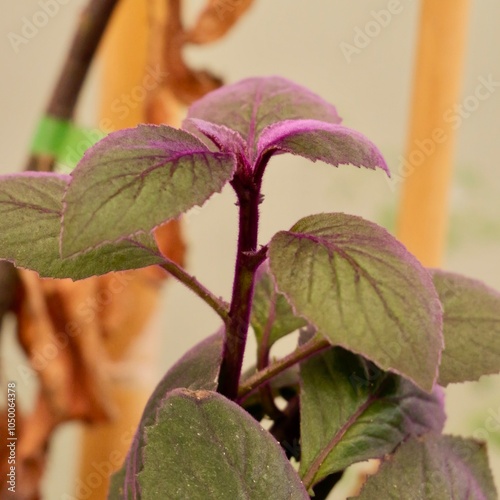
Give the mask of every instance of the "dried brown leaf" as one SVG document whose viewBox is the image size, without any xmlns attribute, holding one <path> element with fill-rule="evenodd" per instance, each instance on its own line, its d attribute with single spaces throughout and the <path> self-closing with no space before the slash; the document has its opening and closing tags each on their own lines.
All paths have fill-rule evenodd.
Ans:
<svg viewBox="0 0 500 500">
<path fill-rule="evenodd" d="M 200 14 L 193 27 L 186 33 L 186 42 L 194 44 L 206 44 L 217 40 L 225 35 L 252 5 L 253 0 L 209 0 L 207 4 Z"/>
<path fill-rule="evenodd" d="M 23 291 L 17 310 L 19 341 L 39 377 L 40 385 L 34 410 L 22 419 L 23 425 L 18 422 L 17 478 L 19 498 L 33 500 L 39 498 L 38 491 L 46 460 L 46 456 L 52 432 L 59 424 L 71 420 L 98 422 L 109 420 L 113 414 L 114 407 L 109 391 L 110 366 L 124 356 L 139 336 L 155 308 L 161 284 L 167 276 L 166 271 L 154 266 L 140 270 L 109 274 L 80 281 L 41 279 L 33 272 L 24 270 L 19 272 Z M 184 258 L 185 247 L 182 238 L 179 222 L 175 221 L 157 229 L 155 235 L 159 247 L 165 256 L 181 264 Z M 6 468 L 6 457 L 1 456 L 0 467 Z"/>
<path fill-rule="evenodd" d="M 219 78 L 207 71 L 191 69 L 184 61 L 183 50 L 186 43 L 186 37 L 181 18 L 181 9 L 180 0 L 149 0 L 149 10 L 150 32 L 148 63 L 153 67 L 162 69 L 163 79 L 158 87 L 149 96 L 145 114 L 147 123 L 167 123 L 172 124 L 172 108 L 168 105 L 173 99 L 185 105 L 190 104 L 207 93 L 219 87 L 223 83 Z M 162 113 L 167 115 L 165 119 L 158 121 Z M 158 109 L 164 109 L 158 113 Z"/>
</svg>

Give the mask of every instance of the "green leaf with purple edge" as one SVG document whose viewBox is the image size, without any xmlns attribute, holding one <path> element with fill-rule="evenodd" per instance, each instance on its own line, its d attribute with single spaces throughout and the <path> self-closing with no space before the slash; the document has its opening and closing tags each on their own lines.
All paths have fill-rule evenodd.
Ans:
<svg viewBox="0 0 500 500">
<path fill-rule="evenodd" d="M 442 389 L 437 386 L 430 395 L 400 376 L 384 372 L 363 358 L 337 347 L 324 352 L 301 364 L 301 453 L 300 474 L 306 484 L 312 486 L 330 474 L 340 471 L 354 463 L 374 458 L 380 458 L 393 451 L 396 446 L 412 435 L 421 435 L 431 431 L 441 433 L 445 420 Z"/>
<path fill-rule="evenodd" d="M 220 191 L 231 178 L 235 169 L 235 157 L 229 153 L 213 152 L 190 133 L 167 126 L 141 125 L 135 128 L 113 132 L 87 151 L 71 176 L 71 181 L 64 198 L 64 209 L 61 236 L 61 256 L 66 257 L 87 251 L 105 243 L 119 240 L 141 233 L 149 232 L 161 224 L 180 215 L 195 205 L 201 205 L 213 194 Z"/>
<path fill-rule="evenodd" d="M 251 164 L 255 161 L 258 151 L 258 142 L 260 135 L 267 126 L 284 120 L 311 119 L 331 123 L 340 123 L 341 119 L 338 115 L 334 106 L 309 90 L 286 79 L 275 77 L 266 77 L 249 78 L 223 87 L 208 94 L 196 102 L 189 108 L 187 118 L 199 119 L 229 128 L 237 132 L 247 145 L 247 157 Z M 197 123 L 188 120 L 182 125 L 196 134 Z M 200 132 L 204 134 L 208 131 L 200 128 Z M 217 131 L 212 130 L 212 134 Z"/>
<path fill-rule="evenodd" d="M 167 394 L 162 404 L 157 410 L 154 424 L 146 428 L 146 445 L 143 452 L 144 468 L 138 475 L 143 500 L 156 500 L 162 498 L 173 500 L 204 500 L 208 499 L 229 500 L 244 498 L 250 500 L 261 500 L 265 498 L 276 500 L 309 500 L 308 495 L 298 475 L 275 439 L 238 405 L 215 392 L 178 389 Z"/>
<path fill-rule="evenodd" d="M 302 219 L 288 231 L 281 231 L 274 236 L 270 244 L 270 269 L 275 278 L 279 291 L 285 295 L 297 314 L 306 319 L 334 345 L 339 345 L 371 360 L 381 368 L 403 375 L 425 390 L 430 392 L 436 379 L 443 344 L 442 327 L 442 308 L 430 275 L 404 246 L 380 226 L 356 216 L 334 213 L 308 216 Z"/>
<path fill-rule="evenodd" d="M 289 153 L 302 156 L 313 161 L 319 160 L 335 166 L 342 164 L 350 164 L 371 169 L 380 168 L 390 175 L 385 161 L 376 146 L 361 133 L 338 124 L 321 122 L 316 120 L 302 120 L 287 120 L 271 125 L 263 130 L 259 138 L 258 145 L 259 159 L 268 154 Z"/>
<path fill-rule="evenodd" d="M 101 275 L 109 272 L 139 268 L 163 262 L 163 258 L 158 251 L 154 238 L 150 235 L 142 235 L 125 239 L 117 243 L 104 245 L 83 255 L 68 259 L 62 259 L 59 254 L 59 240 L 62 210 L 62 199 L 70 178 L 69 176 L 49 173 L 26 172 L 24 173 L 0 177 L 0 259 L 9 260 L 17 266 L 36 271 L 43 277 L 82 279 L 95 275 Z"/>
<path fill-rule="evenodd" d="M 143 450 L 146 443 L 145 427 L 154 425 L 157 411 L 170 391 L 179 388 L 187 388 L 193 390 L 216 390 L 222 355 L 224 334 L 222 329 L 199 343 L 190 350 L 170 368 L 159 383 L 150 397 L 147 403 L 123 467 L 112 478 L 109 500 L 114 500 L 118 498 L 128 500 L 138 500 L 141 496 L 141 490 L 137 478 L 138 473 L 143 470 L 144 464 Z"/>
<path fill-rule="evenodd" d="M 485 444 L 473 440 L 456 437 L 431 434 L 418 438 L 414 438 L 402 444 L 395 454 L 383 462 L 378 473 L 368 478 L 359 496 L 350 498 L 361 500 L 400 500 L 408 497 L 414 500 L 442 500 L 446 499 L 463 500 L 497 500 L 497 494 L 492 475 L 489 467 Z"/>
<path fill-rule="evenodd" d="M 295 315 L 285 296 L 277 291 L 274 279 L 269 270 L 267 261 L 257 270 L 256 280 L 252 305 L 251 324 L 259 345 L 265 339 L 267 346 L 270 347 L 281 338 L 307 325 L 307 322 L 302 318 Z"/>
<path fill-rule="evenodd" d="M 500 293 L 479 281 L 453 273 L 439 270 L 430 270 L 434 283 L 444 309 L 443 322 L 443 330 L 445 341 L 445 345 L 439 370 L 438 382 L 442 385 L 478 380 L 482 375 L 500 373 Z"/>
</svg>

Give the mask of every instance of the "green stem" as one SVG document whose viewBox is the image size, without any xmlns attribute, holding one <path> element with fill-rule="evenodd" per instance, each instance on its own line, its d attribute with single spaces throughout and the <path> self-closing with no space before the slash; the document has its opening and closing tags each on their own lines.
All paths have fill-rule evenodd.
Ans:
<svg viewBox="0 0 500 500">
<path fill-rule="evenodd" d="M 331 345 L 323 336 L 317 335 L 291 353 L 283 358 L 276 361 L 247 379 L 240 387 L 238 393 L 238 401 L 241 402 L 254 391 L 274 377 L 288 368 L 314 355 L 331 346 Z"/>
<path fill-rule="evenodd" d="M 228 323 L 229 319 L 229 313 L 228 304 L 213 294 L 193 276 L 186 272 L 183 268 L 173 261 L 164 258 L 164 262 L 160 266 L 191 290 L 216 312 L 225 323 Z"/>
</svg>

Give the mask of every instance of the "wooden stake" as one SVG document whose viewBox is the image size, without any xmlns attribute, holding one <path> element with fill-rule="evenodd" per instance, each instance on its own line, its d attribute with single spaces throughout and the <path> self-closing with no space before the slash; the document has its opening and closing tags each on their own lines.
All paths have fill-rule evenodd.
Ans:
<svg viewBox="0 0 500 500">
<path fill-rule="evenodd" d="M 395 174 L 395 182 L 403 181 L 397 236 L 425 266 L 440 266 L 447 234 L 447 208 L 457 124 L 453 118 L 457 112 L 455 106 L 460 104 L 460 83 L 463 65 L 469 0 L 422 0 L 410 125 L 406 156 L 400 171 Z"/>
</svg>

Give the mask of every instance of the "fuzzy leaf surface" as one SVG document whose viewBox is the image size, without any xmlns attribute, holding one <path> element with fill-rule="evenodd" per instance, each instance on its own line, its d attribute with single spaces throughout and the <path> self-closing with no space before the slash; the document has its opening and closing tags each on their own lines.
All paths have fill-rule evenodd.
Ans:
<svg viewBox="0 0 500 500">
<path fill-rule="evenodd" d="M 228 151 L 237 154 L 241 157 L 245 156 L 246 144 L 239 133 L 223 125 L 220 125 L 200 119 L 193 118 L 184 120 L 183 125 L 184 129 L 196 135 L 210 148 L 215 151 L 219 150 L 224 151 Z M 196 133 L 201 132 L 201 134 Z"/>
<path fill-rule="evenodd" d="M 260 500 L 267 497 L 276 500 L 305 500 L 309 498 L 298 476 L 276 440 L 255 421 L 251 416 L 235 403 L 214 392 L 178 389 L 169 393 L 162 404 L 157 410 L 154 424 L 146 428 L 146 445 L 144 449 L 144 468 L 138 475 L 143 500 L 155 500 L 159 498 L 201 500 L 231 500 L 240 498 Z"/>
<path fill-rule="evenodd" d="M 412 439 L 401 445 L 394 455 L 383 463 L 378 473 L 368 479 L 357 500 L 398 500 L 409 497 L 413 500 L 441 500 L 445 499 L 464 500 L 494 500 L 498 498 L 488 462 L 485 444 L 473 440 L 450 436 L 430 435 L 417 439 Z"/>
<path fill-rule="evenodd" d="M 45 173 L 26 172 L 19 174 L 0 177 L 0 258 L 13 262 L 16 266 L 36 271 L 43 277 L 81 279 L 110 272 L 144 267 L 162 262 L 163 258 L 157 249 L 153 235 L 140 235 L 125 239 L 117 243 L 104 245 L 83 255 L 68 259 L 62 259 L 59 254 L 59 237 L 61 228 L 62 202 L 63 196 L 69 182 L 70 176 Z"/>
<path fill-rule="evenodd" d="M 335 213 L 314 215 L 302 219 L 288 231 L 281 231 L 274 236 L 270 245 L 270 269 L 275 278 L 279 291 L 285 294 L 297 314 L 306 319 L 333 344 L 362 355 L 376 363 L 380 368 L 398 373 L 412 380 L 420 387 L 430 392 L 437 377 L 437 370 L 443 345 L 442 330 L 442 309 L 430 275 L 407 249 L 380 226 L 356 216 Z"/>
<path fill-rule="evenodd" d="M 431 431 L 441 432 L 445 419 L 441 388 L 436 388 L 430 395 L 400 376 L 384 372 L 368 361 L 337 346 L 301 364 L 301 437 L 302 449 L 299 475 L 314 484 L 330 474 L 344 469 L 353 463 L 384 456 L 410 435 L 421 435 Z"/>
<path fill-rule="evenodd" d="M 304 120 L 286 120 L 269 126 L 262 133 L 258 142 L 258 153 L 260 157 L 271 151 L 278 153 L 290 153 L 302 156 L 313 161 L 319 160 L 335 166 L 342 164 L 350 164 L 371 169 L 381 168 L 389 175 L 389 170 L 378 148 L 362 134 L 356 131 L 335 123 L 327 123 L 316 120 Z"/>
<path fill-rule="evenodd" d="M 457 274 L 438 270 L 432 270 L 433 280 L 444 308 L 443 325 L 443 331 L 445 339 L 445 345 L 439 370 L 439 383 L 445 386 L 451 383 L 455 383 L 478 380 L 482 375 L 493 374 L 500 372 L 500 293 L 480 282 Z"/>
<path fill-rule="evenodd" d="M 149 232 L 162 223 L 175 218 L 195 205 L 201 205 L 213 194 L 220 191 L 232 176 L 235 168 L 235 157 L 229 153 L 213 152 L 190 133 L 167 126 L 141 125 L 135 128 L 113 132 L 87 151 L 71 176 L 71 181 L 64 198 L 64 207 L 61 252 L 63 257 L 86 251 L 104 243 L 118 240 L 140 233 Z"/>
<path fill-rule="evenodd" d="M 307 322 L 302 318 L 295 315 L 285 296 L 277 291 L 273 276 L 270 274 L 267 262 L 261 265 L 257 273 L 252 306 L 251 323 L 259 345 L 265 337 L 267 347 L 271 347 L 276 341 L 300 328 L 306 326 Z"/>
<path fill-rule="evenodd" d="M 340 123 L 341 120 L 333 106 L 309 90 L 286 79 L 279 77 L 258 77 L 243 80 L 234 84 L 225 86 L 208 94 L 193 104 L 188 111 L 188 119 L 194 118 L 231 128 L 238 133 L 248 146 L 247 155 L 251 161 L 256 160 L 259 136 L 266 127 L 274 123 L 285 120 L 310 119 L 331 123 Z"/>
<path fill-rule="evenodd" d="M 116 498 L 122 498 L 126 500 L 138 500 L 141 496 L 141 490 L 136 476 L 144 467 L 143 449 L 146 444 L 145 428 L 155 424 L 157 411 L 171 391 L 178 388 L 187 388 L 193 390 L 216 390 L 220 366 L 222 360 L 223 338 L 223 332 L 219 331 L 196 345 L 181 358 L 165 375 L 155 389 L 147 403 L 123 467 L 113 477 L 113 490 L 116 497 L 110 496 L 110 500 Z"/>
</svg>

